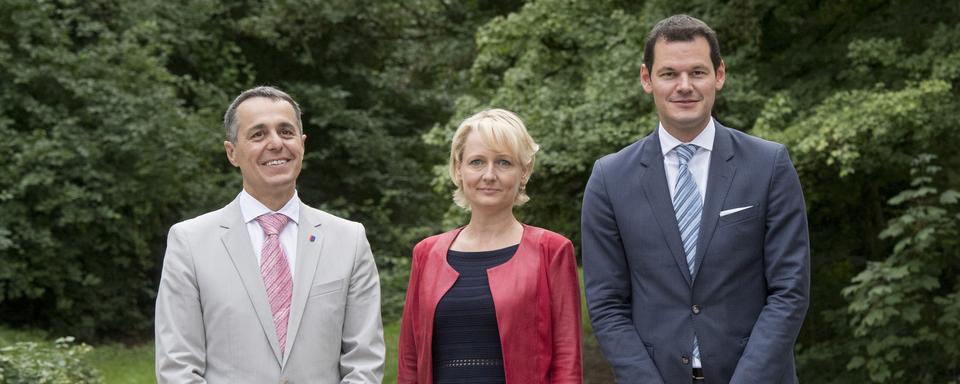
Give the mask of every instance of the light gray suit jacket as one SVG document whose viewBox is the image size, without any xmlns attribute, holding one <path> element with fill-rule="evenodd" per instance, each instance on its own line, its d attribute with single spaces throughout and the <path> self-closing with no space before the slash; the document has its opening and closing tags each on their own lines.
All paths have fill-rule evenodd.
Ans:
<svg viewBox="0 0 960 384">
<path fill-rule="evenodd" d="M 585 287 L 593 330 L 620 383 L 691 383 L 691 348 L 695 333 L 699 343 L 706 383 L 797 383 L 793 348 L 808 306 L 810 283 L 809 243 L 804 201 L 799 178 L 783 145 L 766 141 L 717 124 L 705 195 L 693 277 L 689 272 L 665 174 L 659 136 L 656 132 L 617 152 L 597 161 L 585 191 L 582 212 L 582 245 Z M 749 207 L 721 217 L 721 211 Z"/>
<path fill-rule="evenodd" d="M 238 201 L 234 201 L 224 208 L 177 224 L 170 229 L 156 305 L 156 375 L 159 383 L 379 383 L 382 379 L 385 351 L 380 313 L 380 290 L 377 269 L 362 225 L 336 217 L 301 203 L 294 283 L 286 346 L 288 353 L 281 354 L 264 285 Z"/>
</svg>

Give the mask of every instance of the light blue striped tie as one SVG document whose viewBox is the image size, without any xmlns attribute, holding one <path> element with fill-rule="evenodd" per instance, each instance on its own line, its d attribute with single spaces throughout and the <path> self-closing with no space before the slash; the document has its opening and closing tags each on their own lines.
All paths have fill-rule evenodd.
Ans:
<svg viewBox="0 0 960 384">
<path fill-rule="evenodd" d="M 699 148 L 693 144 L 681 144 L 674 148 L 679 160 L 679 169 L 673 202 L 691 280 L 694 276 L 696 248 L 700 227 L 702 208 L 702 203 L 697 186 L 688 167 L 688 163 Z M 699 343 L 695 334 L 692 356 L 698 360 L 700 359 Z"/>
</svg>

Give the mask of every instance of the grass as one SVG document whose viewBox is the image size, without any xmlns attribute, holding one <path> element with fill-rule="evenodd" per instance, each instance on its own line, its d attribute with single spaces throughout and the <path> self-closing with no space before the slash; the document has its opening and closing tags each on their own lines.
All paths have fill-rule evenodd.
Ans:
<svg viewBox="0 0 960 384">
<path fill-rule="evenodd" d="M 95 345 L 93 349 L 85 358 L 88 363 L 99 371 L 105 384 L 148 384 L 156 382 L 154 370 L 154 342 L 150 342 L 135 346 L 127 346 L 120 344 L 113 344 Z M 397 371 L 397 348 L 399 336 L 399 321 L 385 326 L 384 333 L 387 351 L 384 383 L 395 383 Z M 42 331 L 38 330 L 15 330 L 0 326 L 0 347 L 19 342 L 52 342 L 52 338 Z"/>
<path fill-rule="evenodd" d="M 152 342 L 130 347 L 119 344 L 96 345 L 85 357 L 86 362 L 99 371 L 106 384 L 122 384 L 155 383 L 154 366 L 154 347 Z M 0 327 L 0 347 L 20 342 L 52 343 L 56 337 L 52 337 L 42 330 L 17 330 L 4 327 Z"/>
<path fill-rule="evenodd" d="M 95 346 L 93 351 L 87 355 L 87 361 L 101 372 L 105 384 L 120 384 L 155 383 L 156 379 L 154 371 L 154 344 L 152 342 L 132 347 L 116 344 Z"/>
<path fill-rule="evenodd" d="M 15 330 L 4 327 L 0 327 L 0 347 L 1 347 L 19 342 L 38 342 L 46 340 L 46 333 L 39 330 Z"/>
<path fill-rule="evenodd" d="M 398 359 L 397 351 L 399 342 L 400 326 L 399 321 L 384 326 L 384 335 L 386 346 L 386 352 L 385 373 L 383 383 L 396 383 Z"/>
</svg>

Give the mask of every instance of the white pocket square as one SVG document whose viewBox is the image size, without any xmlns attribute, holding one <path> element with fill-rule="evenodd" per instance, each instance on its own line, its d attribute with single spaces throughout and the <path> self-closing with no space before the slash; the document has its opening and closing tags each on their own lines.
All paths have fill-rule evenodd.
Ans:
<svg viewBox="0 0 960 384">
<path fill-rule="evenodd" d="M 747 206 L 730 209 L 724 210 L 720 212 L 719 216 L 722 217 L 728 215 L 748 209 L 753 207 L 752 204 L 751 206 Z"/>
</svg>

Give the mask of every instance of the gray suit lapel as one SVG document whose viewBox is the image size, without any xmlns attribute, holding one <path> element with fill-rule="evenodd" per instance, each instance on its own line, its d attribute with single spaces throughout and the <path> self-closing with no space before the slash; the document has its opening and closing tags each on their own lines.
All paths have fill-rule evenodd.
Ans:
<svg viewBox="0 0 960 384">
<path fill-rule="evenodd" d="M 698 275 L 704 260 L 708 248 L 718 224 L 719 215 L 736 171 L 735 162 L 731 161 L 734 156 L 731 134 L 728 128 L 724 127 L 717 122 L 714 143 L 714 147 L 712 151 L 705 198 L 701 221 L 701 228 L 697 246 L 696 262 L 694 276 Z"/>
<path fill-rule="evenodd" d="M 692 285 L 691 277 L 683 249 L 682 242 L 668 187 L 658 134 L 656 130 L 642 146 L 641 163 L 646 169 L 641 175 L 640 183 L 643 187 L 648 202 L 661 229 L 668 247 L 672 254 L 683 277 L 688 285 Z"/>
<path fill-rule="evenodd" d="M 281 357 L 276 329 L 272 319 L 272 312 L 266 297 L 266 292 L 262 277 L 258 267 L 255 255 L 246 225 L 243 221 L 238 202 L 234 201 L 229 208 L 221 226 L 228 229 L 221 239 L 250 299 L 264 332 L 270 343 L 278 363 L 281 361 Z"/>
<path fill-rule="evenodd" d="M 319 261 L 323 240 L 322 225 L 319 218 L 313 214 L 310 208 L 301 203 L 300 210 L 300 220 L 298 224 L 297 245 L 297 257 L 290 317 L 289 318 L 286 348 L 288 353 L 284 354 L 282 363 L 284 367 L 296 340 L 300 325 Z"/>
</svg>

